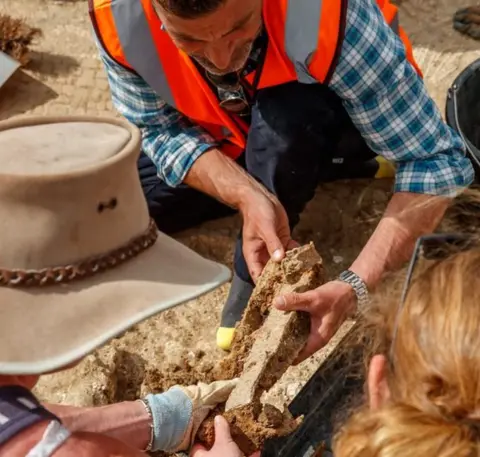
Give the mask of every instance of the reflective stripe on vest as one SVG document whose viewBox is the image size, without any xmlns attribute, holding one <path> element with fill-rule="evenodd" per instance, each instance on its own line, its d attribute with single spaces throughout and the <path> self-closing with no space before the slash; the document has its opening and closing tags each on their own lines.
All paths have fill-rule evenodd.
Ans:
<svg viewBox="0 0 480 457">
<path fill-rule="evenodd" d="M 116 0 L 111 2 L 111 7 L 119 39 L 121 43 L 126 60 L 135 69 L 166 103 L 175 108 L 175 101 L 172 93 L 164 70 L 162 61 L 159 57 L 154 40 L 151 34 L 149 24 L 140 0 Z"/>
<path fill-rule="evenodd" d="M 161 97 L 165 102 L 176 108 L 174 98 L 170 89 L 162 63 L 157 51 L 141 1 L 121 0 L 111 1 L 111 9 L 118 35 L 126 61 L 132 66 Z M 316 79 L 310 75 L 308 68 L 309 60 L 317 49 L 321 14 L 322 10 L 322 0 L 310 0 L 299 2 L 295 0 L 288 0 L 288 5 L 285 29 L 285 46 L 287 54 L 294 65 L 298 81 L 304 83 L 318 83 Z M 135 28 L 131 24 L 136 24 Z"/>
<path fill-rule="evenodd" d="M 141 0 L 113 0 L 110 4 L 119 40 L 126 60 L 134 69 L 161 98 L 172 107 L 178 109 L 176 102 L 168 81 L 162 60 L 159 56 L 155 42 L 150 29 L 150 25 Z M 298 81 L 302 83 L 317 83 L 321 78 L 312 76 L 309 68 L 311 61 L 318 49 L 320 29 L 322 21 L 323 0 L 284 0 L 288 3 L 285 21 L 285 36 L 284 41 L 285 51 L 289 59 L 293 64 Z M 398 36 L 400 32 L 398 10 L 390 22 L 390 26 Z"/>
<path fill-rule="evenodd" d="M 298 81 L 302 83 L 317 83 L 318 81 L 310 75 L 308 68 L 311 56 L 315 53 L 318 47 L 318 41 L 320 22 L 322 10 L 322 0 L 288 0 L 287 15 L 285 29 L 285 49 L 288 56 L 294 65 Z"/>
<path fill-rule="evenodd" d="M 294 67 L 299 82 L 311 84 L 318 83 L 318 79 L 314 77 L 310 74 L 309 67 L 312 57 L 318 48 L 318 42 L 320 30 L 323 0 L 288 0 L 288 5 L 286 21 L 285 40 L 285 49 L 288 56 Z M 392 30 L 398 35 L 400 34 L 399 12 L 397 11 L 389 24 Z"/>
</svg>

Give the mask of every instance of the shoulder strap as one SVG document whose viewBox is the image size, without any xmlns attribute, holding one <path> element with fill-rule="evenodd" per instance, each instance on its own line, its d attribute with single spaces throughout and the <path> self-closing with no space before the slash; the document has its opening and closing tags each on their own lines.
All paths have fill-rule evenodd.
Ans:
<svg viewBox="0 0 480 457">
<path fill-rule="evenodd" d="M 59 420 L 56 416 L 44 408 L 30 391 L 20 386 L 0 386 L 0 446 L 22 431 L 39 422 L 47 420 Z"/>
<path fill-rule="evenodd" d="M 57 449 L 61 447 L 71 435 L 71 433 L 57 421 L 52 421 L 50 423 L 45 431 L 41 441 L 36 444 L 28 453 L 25 457 L 50 457 L 55 453 Z"/>
</svg>

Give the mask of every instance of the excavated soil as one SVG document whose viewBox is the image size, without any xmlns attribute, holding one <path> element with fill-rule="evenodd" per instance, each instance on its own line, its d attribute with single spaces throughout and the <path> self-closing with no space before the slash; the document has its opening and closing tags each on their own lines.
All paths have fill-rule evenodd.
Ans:
<svg viewBox="0 0 480 457">
<path fill-rule="evenodd" d="M 316 288 L 325 283 L 325 273 L 321 258 L 314 248 L 313 242 L 287 252 L 285 259 L 280 263 L 269 261 L 257 283 L 242 319 L 238 326 L 230 355 L 218 364 L 216 372 L 220 379 L 239 377 L 240 381 L 225 404 L 225 416 L 230 424 L 233 438 L 246 456 L 261 448 L 268 438 L 284 436 L 292 432 L 300 423 L 302 419 L 294 420 L 285 405 L 281 410 L 270 404 L 262 404 L 263 392 L 269 390 L 281 377 L 292 364 L 305 344 L 310 333 L 310 319 L 308 314 L 299 312 L 285 313 L 277 310 L 271 305 L 274 296 L 295 292 L 299 293 Z M 213 446 L 214 434 L 213 418 L 219 411 L 215 411 L 204 423 L 198 433 L 199 440 L 209 447 Z"/>
<path fill-rule="evenodd" d="M 259 334 L 258 331 L 269 315 L 274 297 L 283 293 L 298 292 L 315 288 L 324 283 L 325 273 L 321 260 L 312 243 L 301 248 L 288 252 L 286 258 L 279 264 L 269 261 L 257 283 L 241 321 L 237 326 L 230 354 L 221 361 L 216 368 L 216 376 L 220 379 L 230 379 L 240 376 L 244 369 L 244 364 L 256 340 L 262 339 L 267 343 L 269 334 Z M 291 351 L 293 347 L 299 346 L 294 342 L 302 337 L 301 325 L 308 327 L 309 321 L 299 314 L 296 323 L 288 334 L 287 339 L 282 346 L 284 351 Z M 284 361 L 289 361 L 292 356 L 286 353 L 279 357 Z M 272 374 L 277 372 L 281 367 L 277 366 L 269 370 Z M 301 260 L 303 255 L 306 261 Z M 313 262 L 311 268 L 309 262 Z"/>
<path fill-rule="evenodd" d="M 288 409 L 283 412 L 270 405 L 265 405 L 263 411 L 259 412 L 254 406 L 248 405 L 233 411 L 224 412 L 221 407 L 217 409 L 216 414 L 221 413 L 230 424 L 231 434 L 232 438 L 246 456 L 249 456 L 262 447 L 263 443 L 267 440 L 281 436 L 285 436 L 291 433 L 298 427 L 301 422 L 301 418 L 295 419 L 289 414 Z M 214 443 L 215 437 L 213 419 L 207 419 L 197 436 L 199 441 L 209 449 Z"/>
<path fill-rule="evenodd" d="M 130 330 L 71 370 L 43 377 L 36 389 L 40 398 L 53 402 L 78 405 L 103 404 L 132 398 L 150 391 L 161 391 L 178 382 L 187 383 L 208 379 L 212 375 L 209 369 L 225 355 L 215 347 L 215 331 L 229 286 L 224 286 L 206 296 L 154 317 Z M 112 108 L 107 81 L 92 40 L 86 1 L 24 0 L 0 1 L 0 14 L 12 14 L 25 20 L 29 27 L 42 29 L 44 36 L 31 44 L 31 62 L 22 70 L 17 72 L 0 90 L 0 120 L 26 114 L 46 115 L 81 114 L 116 115 Z M 309 204 L 294 235 L 300 243 L 313 241 L 328 268 L 329 278 L 348 267 L 367 239 L 387 202 L 392 183 L 388 181 L 370 181 L 340 182 L 320 186 L 313 201 Z M 402 0 L 400 21 L 414 43 L 416 57 L 424 73 L 426 85 L 443 113 L 447 90 L 458 73 L 470 63 L 480 57 L 478 43 L 455 32 L 452 27 L 452 17 L 455 11 L 470 4 L 464 0 Z M 205 224 L 177 236 L 179 240 L 206 257 L 231 265 L 234 243 L 240 224 L 238 216 Z M 280 381 L 265 397 L 268 402 L 280 408 L 292 400 L 341 337 L 339 333 L 326 350 L 317 354 L 298 366 L 289 368 Z M 203 351 L 205 355 L 197 358 L 197 351 Z"/>
</svg>

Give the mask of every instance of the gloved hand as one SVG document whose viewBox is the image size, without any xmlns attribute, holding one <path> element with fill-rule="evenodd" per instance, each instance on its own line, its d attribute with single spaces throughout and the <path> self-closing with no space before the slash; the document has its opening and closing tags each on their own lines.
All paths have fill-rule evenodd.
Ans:
<svg viewBox="0 0 480 457">
<path fill-rule="evenodd" d="M 154 451 L 176 452 L 188 450 L 192 445 L 199 427 L 209 414 L 218 404 L 226 402 L 231 392 L 238 383 L 238 379 L 224 381 L 218 381 L 210 384 L 200 383 L 195 386 L 184 387 L 180 386 L 174 386 L 166 392 L 161 394 L 150 394 L 144 399 L 151 409 L 153 420 L 153 432 L 154 436 L 153 447 Z"/>
</svg>

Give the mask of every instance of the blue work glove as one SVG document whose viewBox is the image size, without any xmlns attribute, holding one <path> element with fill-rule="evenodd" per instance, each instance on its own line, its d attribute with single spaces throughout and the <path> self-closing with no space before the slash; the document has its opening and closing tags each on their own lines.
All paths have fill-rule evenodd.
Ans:
<svg viewBox="0 0 480 457">
<path fill-rule="evenodd" d="M 144 400 L 150 408 L 153 420 L 153 451 L 164 451 L 170 453 L 189 450 L 193 444 L 198 428 L 208 415 L 217 405 L 225 402 L 238 382 L 238 379 L 224 381 L 219 381 L 209 384 L 200 383 L 196 386 L 185 387 L 175 386 L 164 393 L 147 395 Z"/>
</svg>

